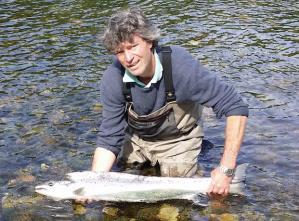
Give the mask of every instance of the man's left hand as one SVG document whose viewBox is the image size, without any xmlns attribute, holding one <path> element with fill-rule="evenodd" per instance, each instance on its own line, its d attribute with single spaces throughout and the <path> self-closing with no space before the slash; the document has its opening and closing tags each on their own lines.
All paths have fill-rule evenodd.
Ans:
<svg viewBox="0 0 299 221">
<path fill-rule="evenodd" d="M 224 196 L 226 196 L 229 192 L 230 184 L 232 180 L 233 177 L 229 177 L 220 171 L 219 168 L 215 168 L 211 173 L 211 176 L 212 180 L 207 192 L 208 194 L 209 195 L 214 194 L 218 194 Z"/>
</svg>

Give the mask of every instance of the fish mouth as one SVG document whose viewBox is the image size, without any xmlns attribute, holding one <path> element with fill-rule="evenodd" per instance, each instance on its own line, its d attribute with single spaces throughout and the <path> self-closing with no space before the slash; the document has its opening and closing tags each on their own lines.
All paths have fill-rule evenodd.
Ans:
<svg viewBox="0 0 299 221">
<path fill-rule="evenodd" d="M 51 188 L 52 187 L 54 186 L 54 183 L 51 181 L 45 184 L 38 185 L 35 187 L 35 191 L 39 193 L 46 192 L 44 191 L 49 191 Z"/>
<path fill-rule="evenodd" d="M 42 194 L 44 194 L 44 192 L 48 189 L 44 187 L 46 186 L 41 185 L 40 186 L 36 186 L 35 188 L 35 192 Z"/>
<path fill-rule="evenodd" d="M 35 188 L 35 192 L 42 195 L 47 196 L 48 196 L 51 198 L 56 201 L 58 201 L 62 199 L 59 197 L 54 196 L 50 194 L 50 193 L 51 193 L 48 188 L 43 185 L 39 185 L 41 186 L 36 186 Z M 50 195 L 49 194 L 51 195 L 49 196 Z"/>
</svg>

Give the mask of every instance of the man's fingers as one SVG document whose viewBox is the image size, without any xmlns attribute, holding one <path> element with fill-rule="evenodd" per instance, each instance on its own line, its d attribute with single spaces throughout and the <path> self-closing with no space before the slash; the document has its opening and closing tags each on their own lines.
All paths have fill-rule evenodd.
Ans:
<svg viewBox="0 0 299 221">
<path fill-rule="evenodd" d="M 91 199 L 87 199 L 87 203 L 92 203 L 94 201 Z"/>
<path fill-rule="evenodd" d="M 213 183 L 213 184 L 210 185 L 207 191 L 207 193 L 209 196 L 212 195 L 221 195 L 225 196 L 228 195 L 229 189 L 227 188 L 218 187 L 217 185 Z"/>
<path fill-rule="evenodd" d="M 223 195 L 224 193 L 224 189 L 218 189 L 218 191 L 216 193 L 220 195 Z"/>
<path fill-rule="evenodd" d="M 75 200 L 76 203 L 81 204 L 85 204 L 86 202 L 86 200 Z"/>
<path fill-rule="evenodd" d="M 229 187 L 230 181 L 228 177 L 227 177 L 216 169 L 214 169 L 211 173 L 211 182 L 207 190 L 207 194 L 210 195 L 223 195 L 223 196 L 227 195 L 229 191 Z"/>
<path fill-rule="evenodd" d="M 228 187 L 226 190 L 225 188 L 224 194 L 225 196 L 228 195 L 229 191 Z"/>
<path fill-rule="evenodd" d="M 84 204 L 93 202 L 93 200 L 89 198 L 80 197 L 76 197 L 78 198 L 74 201 L 77 203 Z"/>
<path fill-rule="evenodd" d="M 211 192 L 217 194 L 219 194 L 217 193 L 221 190 L 221 186 L 217 185 L 217 183 L 213 183 L 213 185 L 211 189 Z"/>
</svg>

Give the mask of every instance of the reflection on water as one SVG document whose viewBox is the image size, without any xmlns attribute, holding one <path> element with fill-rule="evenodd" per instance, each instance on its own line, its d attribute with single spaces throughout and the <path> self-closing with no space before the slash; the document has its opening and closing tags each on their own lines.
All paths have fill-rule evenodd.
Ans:
<svg viewBox="0 0 299 221">
<path fill-rule="evenodd" d="M 297 146 L 299 142 L 298 99 L 297 93 L 298 87 L 299 48 L 298 35 L 299 19 L 298 15 L 299 5 L 296 1 L 279 1 L 275 2 L 255 1 L 178 1 L 174 2 L 160 1 L 90 1 L 60 1 L 54 0 L 40 1 L 2 0 L 0 4 L 0 178 L 0 195 L 3 199 L 1 214 L 8 220 L 74 220 L 84 218 L 88 220 L 183 220 L 270 220 L 295 220 L 298 216 L 298 192 L 296 186 L 298 182 L 299 157 Z M 62 178 L 66 172 L 88 169 L 95 146 L 95 139 L 101 119 L 101 109 L 99 87 L 102 72 L 111 59 L 97 39 L 97 35 L 102 32 L 108 17 L 112 12 L 129 5 L 138 5 L 161 27 L 163 36 L 162 44 L 178 44 L 184 46 L 207 67 L 211 70 L 216 71 L 223 80 L 234 84 L 250 105 L 250 118 L 243 147 L 239 158 L 241 162 L 248 162 L 252 164 L 248 172 L 248 192 L 245 200 L 237 198 L 212 201 L 207 208 L 194 208 L 189 203 L 175 202 L 153 205 L 119 205 L 102 210 L 102 206 L 94 203 L 83 210 L 73 206 L 70 202 L 53 202 L 35 194 L 33 190 L 36 184 L 48 180 Z M 216 145 L 202 160 L 202 166 L 208 171 L 217 164 L 223 143 L 223 131 L 224 121 L 216 121 L 213 114 L 207 109 L 206 114 L 206 136 Z"/>
</svg>

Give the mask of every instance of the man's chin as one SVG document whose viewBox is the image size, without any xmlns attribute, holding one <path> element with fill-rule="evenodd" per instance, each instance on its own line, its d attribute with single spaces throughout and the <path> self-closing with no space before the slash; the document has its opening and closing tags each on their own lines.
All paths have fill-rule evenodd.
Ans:
<svg viewBox="0 0 299 221">
<path fill-rule="evenodd" d="M 136 77 L 140 76 L 142 74 L 140 73 L 136 70 L 129 70 L 132 75 Z"/>
</svg>

